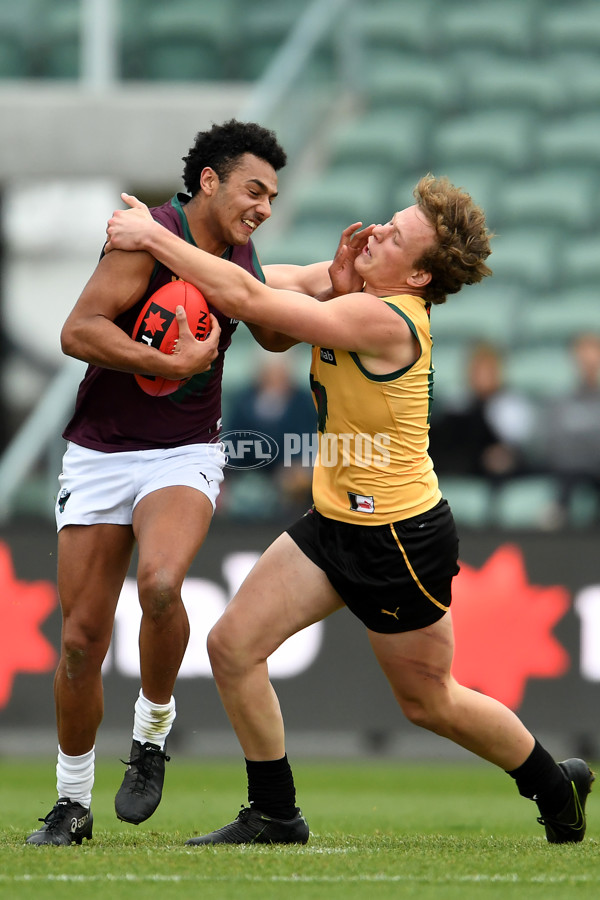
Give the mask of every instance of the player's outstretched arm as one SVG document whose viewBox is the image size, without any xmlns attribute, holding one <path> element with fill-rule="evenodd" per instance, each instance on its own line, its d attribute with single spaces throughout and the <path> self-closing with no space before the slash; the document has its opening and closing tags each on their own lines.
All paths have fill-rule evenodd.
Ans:
<svg viewBox="0 0 600 900">
<path fill-rule="evenodd" d="M 358 221 L 349 226 L 343 231 L 333 259 L 302 266 L 281 264 L 268 265 L 264 267 L 266 282 L 270 287 L 285 290 L 292 290 L 312 296 L 321 301 L 325 301 L 342 295 L 363 290 L 363 280 L 355 271 L 354 264 L 357 257 L 362 252 L 375 226 L 371 224 L 362 230 L 362 222 Z"/>
<path fill-rule="evenodd" d="M 284 307 L 280 300 L 285 297 L 302 298 L 314 303 L 313 299 L 299 293 L 274 290 L 260 282 L 242 268 L 222 258 L 208 253 L 186 242 L 155 221 L 151 216 L 147 207 L 136 198 L 124 193 L 121 197 L 132 209 L 115 211 L 107 224 L 108 241 L 105 247 L 107 253 L 116 249 L 131 251 L 145 250 L 183 279 L 199 287 L 206 299 L 227 315 L 256 325 L 279 328 L 278 322 L 273 322 L 263 306 L 277 300 L 276 306 Z"/>
<path fill-rule="evenodd" d="M 107 249 L 145 250 L 185 280 L 197 286 L 209 302 L 227 315 L 253 324 L 273 328 L 298 340 L 315 345 L 350 350 L 375 356 L 386 356 L 391 348 L 410 338 L 410 332 L 403 320 L 372 294 L 354 292 L 322 304 L 302 293 L 275 290 L 260 282 L 240 267 L 231 262 L 205 252 L 181 239 L 153 220 L 147 208 L 134 197 L 123 193 L 122 198 L 132 209 L 116 211 L 108 222 L 107 231 L 109 239 Z"/>
</svg>

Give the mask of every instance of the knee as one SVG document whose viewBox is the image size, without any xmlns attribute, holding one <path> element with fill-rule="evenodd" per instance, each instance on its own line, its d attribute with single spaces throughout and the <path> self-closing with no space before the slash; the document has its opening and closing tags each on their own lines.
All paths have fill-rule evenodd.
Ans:
<svg viewBox="0 0 600 900">
<path fill-rule="evenodd" d="M 234 677 L 244 671 L 246 667 L 246 653 L 242 642 L 236 640 L 231 630 L 224 625 L 220 619 L 209 632 L 207 640 L 207 649 L 212 669 L 216 680 Z"/>
<path fill-rule="evenodd" d="M 92 671 L 100 670 L 110 642 L 110 632 L 106 634 L 99 631 L 94 627 L 81 622 L 68 621 L 63 624 L 62 654 L 65 670 L 69 679 L 75 679 L 83 674 Z"/>
<path fill-rule="evenodd" d="M 172 612 L 181 602 L 181 579 L 170 570 L 165 568 L 147 567 L 146 569 L 138 571 L 138 589 L 140 601 L 144 614 L 149 616 L 153 621 L 159 621 Z"/>
<path fill-rule="evenodd" d="M 230 668 L 234 660 L 234 656 L 225 631 L 218 621 L 210 631 L 207 638 L 207 650 L 213 672 L 216 675 L 223 673 Z"/>
<path fill-rule="evenodd" d="M 427 696 L 406 698 L 398 697 L 398 701 L 406 718 L 413 724 L 417 726 L 437 733 L 444 730 L 443 725 L 445 718 L 443 706 L 436 702 L 435 698 Z"/>
</svg>

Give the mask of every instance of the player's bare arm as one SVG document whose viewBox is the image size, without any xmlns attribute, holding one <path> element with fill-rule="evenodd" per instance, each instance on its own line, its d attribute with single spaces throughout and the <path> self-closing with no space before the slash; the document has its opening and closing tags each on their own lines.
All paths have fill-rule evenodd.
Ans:
<svg viewBox="0 0 600 900">
<path fill-rule="evenodd" d="M 263 266 L 266 284 L 272 288 L 292 290 L 315 297 L 322 295 L 325 300 L 334 295 L 328 271 L 330 265 L 329 261 L 304 266 L 277 264 Z M 269 329 L 246 322 L 255 339 L 264 349 L 274 352 L 281 352 L 296 344 L 297 340 L 274 330 Z"/>
<path fill-rule="evenodd" d="M 296 292 L 275 290 L 258 282 L 242 269 L 222 259 L 205 253 L 181 240 L 153 221 L 144 205 L 129 195 L 122 196 L 134 209 L 116 211 L 108 223 L 109 249 L 146 250 L 186 280 L 197 285 L 208 300 L 227 314 L 241 320 L 276 329 L 305 343 L 354 351 L 379 360 L 389 371 L 410 364 L 416 356 L 412 335 L 406 323 L 375 296 L 367 293 L 352 293 L 321 304 L 313 298 Z"/>
<path fill-rule="evenodd" d="M 354 261 L 365 245 L 373 226 L 356 234 L 362 223 L 358 221 L 344 230 L 333 260 L 328 260 L 303 266 L 282 264 L 271 264 L 263 267 L 266 283 L 271 288 L 298 292 L 315 298 L 321 301 L 362 289 L 363 281 L 354 270 Z M 255 339 L 264 349 L 274 352 L 283 352 L 295 344 L 297 340 L 279 332 L 246 322 Z"/>
<path fill-rule="evenodd" d="M 272 264 L 263 266 L 266 282 L 269 287 L 281 290 L 290 290 L 313 296 L 325 290 L 331 286 L 328 270 L 332 260 L 328 260 L 307 265 Z"/>
<path fill-rule="evenodd" d="M 360 221 L 352 224 L 343 231 L 333 259 L 303 266 L 285 265 L 268 265 L 264 267 L 267 286 L 282 290 L 293 290 L 316 298 L 322 301 L 338 296 L 362 290 L 363 281 L 354 268 L 354 262 L 365 246 L 375 226 L 370 225 L 363 229 Z"/>
<path fill-rule="evenodd" d="M 311 296 L 320 301 L 327 301 L 334 297 L 361 290 L 363 286 L 363 279 L 354 271 L 354 260 L 361 253 L 374 226 L 358 231 L 363 223 L 357 222 L 345 229 L 342 234 L 334 259 L 303 266 L 280 264 L 274 264 L 263 267 L 267 286 L 281 290 L 291 290 Z M 259 344 L 269 351 L 281 352 L 296 344 L 296 340 L 278 332 L 246 323 Z"/>
<path fill-rule="evenodd" d="M 61 333 L 61 346 L 65 354 L 92 364 L 120 371 L 152 375 L 160 375 L 174 380 L 206 371 L 217 354 L 220 328 L 213 317 L 210 336 L 202 343 L 195 340 L 185 320 L 180 325 L 180 336 L 173 354 L 168 355 L 133 340 L 114 323 L 115 318 L 136 303 L 144 295 L 155 261 L 146 253 L 109 253 L 101 260 L 67 319 Z"/>
<path fill-rule="evenodd" d="M 245 323 L 259 345 L 264 349 L 271 352 L 283 352 L 298 343 L 296 339 L 272 329 L 270 329 L 247 322 Z"/>
</svg>

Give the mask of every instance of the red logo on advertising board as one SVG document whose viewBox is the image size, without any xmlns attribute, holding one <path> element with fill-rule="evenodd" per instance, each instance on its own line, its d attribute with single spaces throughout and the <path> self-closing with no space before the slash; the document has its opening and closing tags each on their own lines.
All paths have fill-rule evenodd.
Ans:
<svg viewBox="0 0 600 900">
<path fill-rule="evenodd" d="M 523 699 L 528 680 L 535 678 L 558 678 L 568 670 L 570 660 L 567 652 L 553 634 L 554 628 L 570 608 L 570 593 L 564 586 L 537 586 L 529 582 L 522 551 L 517 545 L 503 545 L 478 569 L 461 561 L 461 570 L 454 582 L 452 611 L 456 641 L 453 674 L 460 683 L 494 697 L 513 709 L 518 709 Z M 0 710 L 9 703 L 15 677 L 20 673 L 45 674 L 55 670 L 58 652 L 42 633 L 43 624 L 58 605 L 56 585 L 48 581 L 25 582 L 16 578 L 9 548 L 0 541 Z"/>
<path fill-rule="evenodd" d="M 521 549 L 513 545 L 504 545 L 497 550 L 479 570 L 461 562 L 461 571 L 454 581 L 452 609 L 456 643 L 453 673 L 458 682 L 493 697 L 515 710 L 521 706 L 528 678 L 556 678 L 566 673 L 570 662 L 568 654 L 551 632 L 570 607 L 569 591 L 564 586 L 537 586 L 529 583 Z"/>
<path fill-rule="evenodd" d="M 0 708 L 6 706 L 10 698 L 14 678 L 17 673 L 44 673 L 54 670 L 58 657 L 56 650 L 40 631 L 42 624 L 57 605 L 57 589 L 52 583 L 41 581 L 27 583 L 16 578 L 9 548 L 0 541 L 0 620 L 2 624 L 0 630 Z"/>
</svg>

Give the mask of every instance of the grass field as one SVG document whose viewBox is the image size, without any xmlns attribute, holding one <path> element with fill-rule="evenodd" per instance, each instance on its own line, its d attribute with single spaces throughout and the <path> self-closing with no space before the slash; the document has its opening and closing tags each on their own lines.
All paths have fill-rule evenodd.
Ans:
<svg viewBox="0 0 600 900">
<path fill-rule="evenodd" d="M 142 897 L 146 900 L 181 898 L 285 898 L 289 900 L 354 900 L 413 897 L 422 900 L 469 900 L 473 898 L 501 898 L 505 900 L 596 898 L 600 895 L 600 816 L 592 793 L 588 808 L 588 836 L 582 845 L 548 846 L 533 803 L 520 798 L 511 780 L 491 766 L 429 763 L 420 765 L 387 761 L 295 763 L 298 798 L 311 827 L 311 839 L 307 847 L 184 847 L 185 839 L 231 821 L 246 798 L 245 772 L 241 763 L 173 760 L 168 766 L 164 800 L 153 818 L 139 827 L 128 826 L 114 818 L 113 801 L 123 770 L 118 762 L 98 762 L 93 807 L 95 820 L 93 841 L 69 848 L 31 847 L 22 842 L 55 802 L 54 761 L 0 761 L 0 897 L 20 900 Z"/>
</svg>

